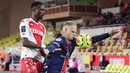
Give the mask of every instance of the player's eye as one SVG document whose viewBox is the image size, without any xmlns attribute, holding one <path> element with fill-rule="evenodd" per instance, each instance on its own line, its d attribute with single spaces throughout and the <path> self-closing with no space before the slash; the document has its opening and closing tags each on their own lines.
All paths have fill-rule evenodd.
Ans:
<svg viewBox="0 0 130 73">
<path fill-rule="evenodd" d="M 76 32 L 74 31 L 71 32 L 74 34 L 76 34 Z"/>
<path fill-rule="evenodd" d="M 41 7 L 40 11 L 42 11 L 46 9 L 42 9 Z"/>
<path fill-rule="evenodd" d="M 73 30 L 72 33 L 75 33 Z"/>
</svg>

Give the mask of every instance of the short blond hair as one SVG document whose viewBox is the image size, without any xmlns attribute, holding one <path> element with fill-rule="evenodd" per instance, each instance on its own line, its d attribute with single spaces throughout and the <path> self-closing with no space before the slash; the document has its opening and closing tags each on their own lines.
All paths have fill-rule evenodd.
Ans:
<svg viewBox="0 0 130 73">
<path fill-rule="evenodd" d="M 77 28 L 76 24 L 72 21 L 68 21 L 64 23 L 62 27 L 62 30 L 64 30 L 64 28 L 72 26 L 72 25 L 76 27 Z"/>
<path fill-rule="evenodd" d="M 72 21 L 69 21 L 65 22 L 62 26 L 62 30 L 60 32 L 62 35 L 64 31 L 65 33 L 66 28 L 70 28 L 68 27 L 73 26 L 77 28 L 76 24 Z"/>
</svg>

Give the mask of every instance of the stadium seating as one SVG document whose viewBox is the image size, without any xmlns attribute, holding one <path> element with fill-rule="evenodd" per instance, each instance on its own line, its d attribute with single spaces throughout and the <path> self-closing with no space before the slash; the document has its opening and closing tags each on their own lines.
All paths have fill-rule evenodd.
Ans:
<svg viewBox="0 0 130 73">
<path fill-rule="evenodd" d="M 17 34 L 7 37 L 4 38 L 0 40 L 0 47 L 9 47 L 20 46 L 21 45 L 20 36 L 18 32 Z"/>
<path fill-rule="evenodd" d="M 128 43 L 127 36 L 128 38 L 128 34 L 129 33 L 125 32 L 121 35 L 123 36 L 117 37 L 119 38 L 110 37 L 98 43 L 98 45 L 96 45 L 96 50 L 95 50 L 97 54 L 101 52 L 102 52 L 107 55 L 114 55 L 112 54 L 117 55 L 128 55 L 130 52 L 128 48 L 129 48 L 130 43 Z M 89 52 L 87 50 L 85 51 L 82 50 L 84 49 L 80 49 L 79 52 Z"/>
<path fill-rule="evenodd" d="M 3 50 L 2 50 L 4 53 L 5 54 L 9 52 L 11 52 L 11 50 L 15 50 L 13 51 L 19 50 L 20 51 L 20 49 L 17 48 L 19 47 L 21 46 L 20 35 L 19 33 L 16 34 L 12 35 L 8 37 L 6 37 L 0 40 L 0 48 L 3 48 Z M 16 60 L 15 59 L 13 60 L 12 58 L 12 63 L 10 65 L 10 67 L 9 65 L 10 70 L 21 70 L 20 64 L 19 63 L 19 59 L 18 61 Z M 12 51 L 13 55 L 14 55 L 18 54 L 13 52 Z M 17 63 L 13 63 L 14 62 L 16 62 L 17 61 L 18 62 Z M 16 51 L 19 53 L 20 53 L 20 52 Z M 16 48 L 14 47 L 18 47 Z M 4 64 L 3 63 L 3 65 L 4 65 Z"/>
<path fill-rule="evenodd" d="M 128 33 L 126 32 L 124 32 L 122 36 L 118 37 L 119 38 L 110 37 L 102 41 L 101 42 L 101 43 L 96 44 L 96 51 L 93 51 L 94 47 L 95 49 L 95 44 L 93 49 L 91 46 L 90 50 L 91 48 L 91 52 L 88 52 L 88 48 L 86 51 L 82 51 L 85 49 L 80 49 L 80 51 L 79 52 L 84 54 L 85 53 L 89 55 L 93 54 L 97 56 L 97 59 L 99 55 L 100 56 L 103 52 L 103 55 L 108 56 L 112 56 L 116 55 L 119 56 L 123 56 L 130 55 L 130 49 L 127 48 L 130 46 L 130 43 L 127 43 L 130 41 L 127 40 L 128 36 Z M 108 64 L 106 68 L 104 69 L 106 70 L 101 70 L 101 73 L 129 73 L 130 71 L 130 66 L 126 66 L 117 64 L 110 64 L 112 63 Z M 85 58 L 82 59 L 85 60 Z M 88 62 L 87 60 L 86 62 Z"/>
<path fill-rule="evenodd" d="M 113 37 L 107 38 L 106 40 L 103 41 L 104 44 L 106 45 L 99 45 L 97 46 L 97 52 L 126 52 L 129 53 L 130 51 L 126 50 L 129 45 L 127 38 L 128 35 L 127 35 L 127 32 L 124 32 L 124 34 L 122 36 L 117 39 L 116 39 Z M 125 50 L 126 50 L 126 51 Z"/>
<path fill-rule="evenodd" d="M 113 64 L 108 64 L 106 68 L 104 69 L 106 70 L 100 70 L 101 73 L 109 73 L 107 72 L 112 73 L 129 73 L 130 71 L 130 66 L 126 65 Z"/>
</svg>

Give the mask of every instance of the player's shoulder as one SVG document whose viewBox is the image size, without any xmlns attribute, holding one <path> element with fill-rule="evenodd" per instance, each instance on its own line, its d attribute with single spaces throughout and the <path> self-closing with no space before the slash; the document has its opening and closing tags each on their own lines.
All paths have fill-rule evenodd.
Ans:
<svg viewBox="0 0 130 73">
<path fill-rule="evenodd" d="M 58 37 L 54 40 L 56 41 L 60 41 L 58 42 L 63 41 L 63 37 Z"/>
<path fill-rule="evenodd" d="M 45 25 L 41 22 L 39 22 L 41 26 L 45 27 Z"/>
<path fill-rule="evenodd" d="M 22 22 L 28 22 L 32 19 L 29 18 L 25 18 L 20 21 Z"/>
<path fill-rule="evenodd" d="M 22 19 L 19 26 L 21 27 L 22 26 L 27 26 L 28 22 L 29 24 L 30 18 L 25 18 L 23 19 Z"/>
</svg>

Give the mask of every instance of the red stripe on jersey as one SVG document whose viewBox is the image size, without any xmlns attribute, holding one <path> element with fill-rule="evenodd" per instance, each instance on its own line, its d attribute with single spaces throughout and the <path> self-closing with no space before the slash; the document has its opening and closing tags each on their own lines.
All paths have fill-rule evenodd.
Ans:
<svg viewBox="0 0 130 73">
<path fill-rule="evenodd" d="M 63 65 L 61 72 L 61 73 L 65 73 L 67 66 L 69 62 L 69 58 L 65 58 Z"/>
<path fill-rule="evenodd" d="M 45 30 L 41 23 L 37 23 L 33 21 L 29 21 L 29 24 L 31 31 L 32 32 L 37 43 L 37 44 L 41 45 L 41 42 L 43 34 L 45 31 Z"/>
</svg>

